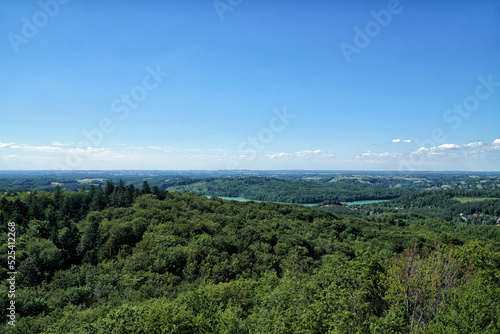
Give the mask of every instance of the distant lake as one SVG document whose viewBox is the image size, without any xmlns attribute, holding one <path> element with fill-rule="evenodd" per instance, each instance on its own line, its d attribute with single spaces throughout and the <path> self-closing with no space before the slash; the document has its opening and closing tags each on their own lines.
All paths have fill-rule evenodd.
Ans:
<svg viewBox="0 0 500 334">
<path fill-rule="evenodd" d="M 246 199 L 238 197 L 223 197 L 217 196 L 217 197 L 222 199 L 225 200 L 231 200 L 243 202 L 252 201 L 256 202 L 260 202 L 262 201 L 252 200 Z M 206 196 L 209 198 L 212 196 Z"/>
<path fill-rule="evenodd" d="M 257 202 L 261 202 L 263 201 L 256 200 L 252 200 L 239 197 L 227 197 L 217 196 L 217 197 L 222 199 L 223 200 L 231 200 L 243 202 L 252 201 Z M 320 203 L 316 204 L 309 204 L 291 203 L 281 203 L 283 204 L 299 204 L 305 206 L 312 207 L 317 205 Z M 211 196 L 205 196 L 208 198 L 213 197 Z M 276 203 L 280 203 L 281 202 L 274 202 Z"/>
<path fill-rule="evenodd" d="M 364 200 L 362 201 L 358 201 L 346 202 L 342 202 L 342 204 L 350 206 L 350 205 L 354 205 L 371 204 L 376 203 L 387 202 L 391 200 Z"/>
<path fill-rule="evenodd" d="M 356 205 L 369 204 L 387 202 L 391 200 L 363 200 L 363 201 L 341 202 L 344 205 Z M 230 197 L 216 196 L 224 200 L 232 200 L 242 202 L 252 201 L 257 202 L 261 202 L 263 201 L 256 200 L 252 200 L 239 197 Z M 309 207 L 313 207 L 318 205 L 321 203 L 313 204 L 312 204 L 290 203 L 282 203 L 283 204 L 298 204 Z M 209 198 L 213 196 L 205 196 Z M 274 202 L 276 203 L 280 203 L 282 202 Z"/>
</svg>

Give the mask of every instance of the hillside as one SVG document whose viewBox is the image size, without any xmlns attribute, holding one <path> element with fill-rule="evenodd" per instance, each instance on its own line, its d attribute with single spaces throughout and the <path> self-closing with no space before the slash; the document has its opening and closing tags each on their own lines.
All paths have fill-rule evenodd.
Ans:
<svg viewBox="0 0 500 334">
<path fill-rule="evenodd" d="M 153 189 L 146 183 L 139 189 L 121 183 L 83 192 L 64 192 L 58 188 L 53 192 L 23 193 L 0 196 L 0 217 L 3 227 L 9 222 L 16 228 L 16 325 L 9 332 L 18 333 L 308 333 L 340 332 L 344 333 L 435 332 L 457 329 L 470 333 L 497 333 L 500 327 L 500 260 L 499 245 L 486 237 L 474 237 L 446 228 L 444 222 L 423 218 L 428 224 L 414 224 L 409 217 L 374 219 L 345 218 L 325 211 L 294 205 L 249 202 L 239 203 L 187 193 L 181 194 Z M 7 263 L 7 228 L 2 234 L 2 262 Z M 3 284 L 0 303 L 6 309 L 10 300 Z M 8 280 L 7 269 L 1 268 L 2 284 Z M 442 228 L 429 228 L 430 223 L 438 224 Z"/>
<path fill-rule="evenodd" d="M 368 185 L 354 185 L 343 183 L 296 182 L 279 179 L 263 177 L 238 177 L 236 178 L 214 178 L 202 180 L 194 180 L 191 183 L 167 187 L 169 191 L 183 192 L 185 191 L 213 196 L 238 197 L 262 201 L 270 201 L 288 203 L 313 204 L 325 202 L 335 203 L 373 199 L 392 199 L 412 192 L 406 188 L 394 188 L 380 187 Z"/>
</svg>

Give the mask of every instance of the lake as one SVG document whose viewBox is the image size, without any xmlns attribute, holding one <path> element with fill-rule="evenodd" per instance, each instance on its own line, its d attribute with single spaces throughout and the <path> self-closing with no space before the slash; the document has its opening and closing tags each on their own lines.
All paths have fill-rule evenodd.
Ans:
<svg viewBox="0 0 500 334">
<path fill-rule="evenodd" d="M 224 197 L 220 196 L 222 197 L 216 196 L 224 200 L 231 200 L 243 202 L 252 201 L 252 200 L 242 198 L 238 197 Z M 260 201 L 254 200 L 254 202 L 262 202 Z M 206 196 L 209 198 L 212 196 Z"/>
<path fill-rule="evenodd" d="M 387 202 L 391 200 L 364 200 L 362 201 L 342 202 L 342 204 L 350 206 L 350 205 L 354 205 L 371 204 L 376 203 Z M 224 200 L 233 200 L 243 202 L 251 201 L 258 202 L 263 202 L 261 201 L 255 200 L 251 200 L 239 197 L 228 197 L 216 196 Z M 311 207 L 318 205 L 319 205 L 319 203 L 317 204 L 300 204 L 301 205 Z M 282 203 L 285 204 L 298 204 L 300 203 Z M 207 196 L 205 197 L 209 198 L 212 196 Z"/>
<path fill-rule="evenodd" d="M 261 202 L 263 201 L 253 200 L 247 199 L 239 197 L 230 197 L 216 196 L 224 200 L 233 200 L 243 202 L 252 201 L 257 202 Z M 301 205 L 311 207 L 318 205 L 319 203 L 317 204 L 300 204 Z M 298 204 L 300 203 L 281 203 L 284 204 Z M 209 198 L 212 196 L 207 196 L 205 197 Z M 279 203 L 281 202 L 277 202 L 275 203 Z"/>
</svg>

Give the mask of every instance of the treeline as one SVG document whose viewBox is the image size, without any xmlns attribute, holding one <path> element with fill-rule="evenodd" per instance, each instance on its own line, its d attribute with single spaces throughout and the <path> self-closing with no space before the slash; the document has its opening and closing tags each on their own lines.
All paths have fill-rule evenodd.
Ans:
<svg viewBox="0 0 500 334">
<path fill-rule="evenodd" d="M 51 193 L 43 191 L 39 192 L 35 191 L 26 193 L 19 193 L 11 191 L 0 197 L 0 210 L 12 221 L 18 223 L 27 222 L 33 220 L 41 220 L 51 218 L 50 220 L 68 221 L 69 220 L 77 221 L 85 217 L 88 212 L 93 211 L 99 211 L 107 207 L 129 207 L 139 195 L 152 193 L 161 198 L 165 198 L 167 191 L 160 190 L 156 185 L 151 189 L 147 181 L 143 181 L 141 190 L 130 183 L 127 187 L 122 179 L 115 187 L 114 182 L 107 180 L 105 187 L 92 185 L 87 188 L 84 186 L 80 186 L 80 191 L 76 192 L 65 192 L 58 184 Z"/>
<path fill-rule="evenodd" d="M 337 183 L 365 188 L 365 187 L 388 188 L 408 188 L 416 190 L 449 188 L 450 189 L 500 189 L 500 178 L 497 173 L 476 173 L 472 176 L 468 173 L 451 172 L 417 172 L 406 174 L 395 172 L 385 172 L 365 171 L 361 172 L 343 171 L 269 171 L 220 170 L 216 171 L 0 171 L 0 192 L 47 191 L 52 191 L 56 185 L 60 185 L 64 190 L 78 191 L 82 184 L 91 184 L 105 186 L 108 180 L 118 183 L 121 178 L 128 184 L 132 184 L 139 189 L 145 179 L 152 186 L 157 186 L 163 189 L 191 184 L 202 181 L 207 181 L 219 178 L 248 178 L 248 177 L 283 180 L 296 183 L 313 183 L 324 184 Z"/>
<path fill-rule="evenodd" d="M 35 178 L 0 178 L 0 193 L 13 192 L 41 191 L 49 191 L 53 190 L 55 186 L 52 182 L 57 182 L 52 178 L 37 177 Z M 76 189 L 82 186 L 74 179 L 59 178 L 56 180 L 60 183 L 65 184 L 65 188 Z"/>
<path fill-rule="evenodd" d="M 297 182 L 305 181 L 322 183 L 331 182 L 345 183 L 355 185 L 368 185 L 382 187 L 405 187 L 422 190 L 431 188 L 434 189 L 440 189 L 444 187 L 451 189 L 500 189 L 500 178 L 498 172 L 481 172 L 477 173 L 461 172 L 418 172 L 406 173 L 386 171 L 373 171 L 351 172 L 347 171 L 335 172 L 313 172 L 297 171 L 297 174 L 282 174 L 277 177 L 281 179 Z"/>
<path fill-rule="evenodd" d="M 212 196 L 235 197 L 240 197 L 253 200 L 289 203 L 311 204 L 320 203 L 336 203 L 363 200 L 378 199 L 391 199 L 413 192 L 409 189 L 403 188 L 387 188 L 371 186 L 364 186 L 339 183 L 295 182 L 273 178 L 255 177 L 244 177 L 240 178 L 215 178 L 199 181 L 195 181 L 187 185 L 167 187 L 169 191 L 181 192 L 186 191 Z"/>
<path fill-rule="evenodd" d="M 116 173 L 107 173 L 101 174 L 97 172 L 94 174 L 90 174 L 92 178 L 88 179 L 84 178 L 88 174 L 74 174 L 74 177 L 49 176 L 41 175 L 40 176 L 34 175 L 31 177 L 19 177 L 17 176 L 8 178 L 4 177 L 0 177 L 0 193 L 6 193 L 42 191 L 52 192 L 57 186 L 67 191 L 79 191 L 83 187 L 87 189 L 92 186 L 97 187 L 105 187 L 109 181 L 117 184 L 126 182 L 114 174 Z M 132 185 L 139 189 L 146 178 L 139 175 L 131 175 L 126 178 L 127 184 Z M 152 186 L 164 184 L 165 178 L 170 176 L 166 175 L 161 177 L 156 176 L 147 178 Z M 183 184 L 184 177 L 176 177 L 172 184 Z"/>
<path fill-rule="evenodd" d="M 324 211 L 293 205 L 248 202 L 239 203 L 187 193 L 180 194 L 149 187 L 146 181 L 140 189 L 130 185 L 109 183 L 105 186 L 68 193 L 57 188 L 52 192 L 15 193 L 0 197 L 0 218 L 2 227 L 8 222 L 16 222 L 16 248 L 17 278 L 16 303 L 17 321 L 15 327 L 2 326 L 12 333 L 318 333 L 332 332 L 353 333 L 402 333 L 419 332 L 440 333 L 446 330 L 464 331 L 468 333 L 497 333 L 500 329 L 500 254 L 496 243 L 474 241 L 470 235 L 420 226 L 401 216 L 367 220 L 341 217 Z M 5 310 L 9 301 L 6 292 L 7 268 L 0 268 L 1 285 L 0 306 Z M 2 229 L 0 262 L 7 263 L 7 229 Z M 416 216 L 412 218 L 432 224 L 434 220 Z"/>
</svg>

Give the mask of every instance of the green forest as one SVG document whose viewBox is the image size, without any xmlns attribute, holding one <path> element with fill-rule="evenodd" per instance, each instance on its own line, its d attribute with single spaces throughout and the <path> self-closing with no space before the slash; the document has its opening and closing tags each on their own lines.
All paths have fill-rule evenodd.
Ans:
<svg viewBox="0 0 500 334">
<path fill-rule="evenodd" d="M 12 277 L 6 264 L 0 268 L 1 284 L 0 303 L 5 311 L 15 299 L 15 326 L 7 324 L 12 318 L 5 317 L 0 332 L 28 333 L 500 333 L 500 244 L 497 225 L 475 224 L 409 210 L 373 215 L 346 216 L 319 209 L 290 204 L 225 201 L 217 197 L 206 198 L 196 183 L 191 184 L 193 192 L 180 193 L 143 181 L 141 186 L 107 180 L 101 185 L 81 186 L 80 191 L 68 191 L 57 185 L 51 191 L 9 192 L 0 195 L 1 253 L 2 263 L 8 264 L 8 254 L 15 251 L 15 296 L 12 296 Z M 426 209 L 433 193 L 393 192 L 392 187 L 381 193 L 375 187 L 374 196 L 397 199 L 399 205 Z M 254 179 L 207 183 L 222 189 L 233 181 L 238 197 L 251 192 Z M 461 202 L 453 198 L 466 195 L 437 193 L 442 202 L 434 205 L 449 205 L 448 199 L 467 206 L 483 202 Z M 275 200 L 286 201 L 287 183 L 265 180 L 271 188 L 284 187 Z M 300 194 L 315 184 L 310 182 L 294 182 L 305 186 L 294 194 Z M 338 197 L 328 200 L 340 200 L 344 195 L 339 187 Z M 239 183 L 247 184 L 248 189 L 238 188 Z M 15 229 L 15 247 L 10 238 Z M 290 201 L 301 203 L 297 197 L 290 197 Z M 499 209 L 496 201 L 491 210 Z"/>
<path fill-rule="evenodd" d="M 173 186 L 166 188 L 171 191 L 182 192 L 187 191 L 212 196 L 239 197 L 262 201 L 268 201 L 288 203 L 313 204 L 327 202 L 336 203 L 372 199 L 393 199 L 411 193 L 411 190 L 407 188 L 391 188 L 367 185 L 355 185 L 343 183 L 294 182 L 281 179 L 262 177 L 240 177 L 236 178 L 212 178 L 199 181 L 195 180 L 192 183 Z"/>
</svg>

